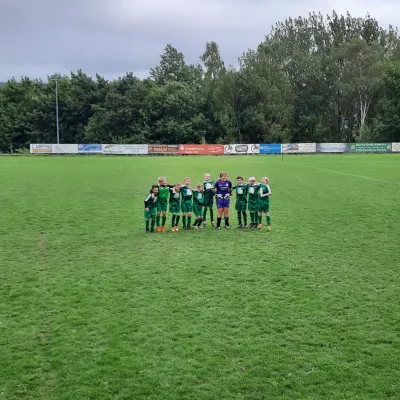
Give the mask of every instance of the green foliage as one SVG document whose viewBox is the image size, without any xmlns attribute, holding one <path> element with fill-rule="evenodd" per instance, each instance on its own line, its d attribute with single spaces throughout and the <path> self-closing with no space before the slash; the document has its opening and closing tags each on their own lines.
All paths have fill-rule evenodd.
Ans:
<svg viewBox="0 0 400 400">
<path fill-rule="evenodd" d="M 369 14 L 364 18 L 354 18 L 350 14 L 340 15 L 334 12 L 326 17 L 312 12 L 307 18 L 300 17 L 278 22 L 257 49 L 248 51 L 241 56 L 237 67 L 225 66 L 217 42 L 207 42 L 198 64 L 187 64 L 183 54 L 168 43 L 160 59 L 160 63 L 150 70 L 150 77 L 142 80 L 129 73 L 113 81 L 107 81 L 98 75 L 93 79 L 80 70 L 67 76 L 51 75 L 46 83 L 24 77 L 19 81 L 13 79 L 0 86 L 0 152 L 10 152 L 36 142 L 56 142 L 55 77 L 59 80 L 59 101 L 60 133 L 62 143 L 165 143 L 294 142 L 345 142 L 373 140 L 400 141 L 400 43 L 397 30 L 390 26 L 384 30 Z"/>
</svg>

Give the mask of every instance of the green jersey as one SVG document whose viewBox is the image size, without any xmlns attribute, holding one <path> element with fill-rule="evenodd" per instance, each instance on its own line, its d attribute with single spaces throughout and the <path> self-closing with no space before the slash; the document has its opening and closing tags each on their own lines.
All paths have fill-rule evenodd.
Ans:
<svg viewBox="0 0 400 400">
<path fill-rule="evenodd" d="M 170 188 L 173 186 L 167 185 L 160 185 L 158 186 L 159 188 L 158 197 L 160 201 L 167 201 L 170 194 Z"/>
<path fill-rule="evenodd" d="M 194 190 L 193 193 L 193 204 L 196 206 L 203 206 L 204 204 L 204 193 L 201 192 L 197 190 Z"/>
<path fill-rule="evenodd" d="M 181 192 L 182 200 L 185 201 L 191 201 L 193 196 L 193 192 L 190 188 L 186 186 L 182 186 L 181 188 Z"/>
<path fill-rule="evenodd" d="M 207 199 L 213 198 L 214 194 L 213 190 L 212 192 L 213 186 L 215 182 L 214 180 L 209 180 L 211 181 L 205 181 L 203 182 L 204 190 L 204 197 Z"/>
<path fill-rule="evenodd" d="M 144 204 L 145 208 L 151 209 L 155 209 L 157 205 L 158 196 L 156 195 L 154 195 L 154 198 L 152 193 L 149 193 L 146 197 L 144 201 Z"/>
<path fill-rule="evenodd" d="M 265 202 L 269 202 L 269 196 L 262 197 L 263 194 L 271 193 L 271 192 L 270 188 L 268 184 L 261 184 L 260 186 L 259 193 L 259 197 L 260 201 Z"/>
<path fill-rule="evenodd" d="M 247 185 L 248 187 L 248 201 L 253 203 L 258 201 L 259 197 L 259 193 L 260 185 L 255 185 L 253 186 Z"/>
<path fill-rule="evenodd" d="M 236 194 L 236 203 L 247 203 L 248 185 L 246 184 L 241 184 L 243 185 L 238 185 L 233 188 L 235 190 Z"/>
<path fill-rule="evenodd" d="M 171 205 L 176 204 L 174 205 L 179 205 L 180 203 L 180 192 L 176 192 L 173 188 L 170 188 L 170 192 L 169 203 Z"/>
</svg>

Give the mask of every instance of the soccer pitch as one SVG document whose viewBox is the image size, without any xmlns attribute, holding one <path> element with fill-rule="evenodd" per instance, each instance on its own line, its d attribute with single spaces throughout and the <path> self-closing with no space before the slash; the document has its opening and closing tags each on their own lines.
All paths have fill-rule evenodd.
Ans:
<svg viewBox="0 0 400 400">
<path fill-rule="evenodd" d="M 189 400 L 292 399 L 398 399 L 400 395 L 400 259 L 400 154 L 377 155 L 333 155 L 285 156 L 282 163 L 279 156 L 111 157 L 0 157 L 0 399 L 104 400 L 109 399 Z M 216 179 L 220 171 L 226 171 L 234 183 L 237 175 L 270 177 L 272 230 L 236 230 L 236 214 L 231 205 L 231 230 L 211 229 L 148 234 L 144 233 L 143 200 L 158 176 L 165 175 L 171 184 L 190 175 L 193 184 L 201 182 L 206 171 Z M 171 227 L 170 214 L 166 226 Z"/>
</svg>

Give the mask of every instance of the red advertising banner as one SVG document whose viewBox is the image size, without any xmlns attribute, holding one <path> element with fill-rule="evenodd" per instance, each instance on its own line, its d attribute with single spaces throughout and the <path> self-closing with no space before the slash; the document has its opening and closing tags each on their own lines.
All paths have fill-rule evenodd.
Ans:
<svg viewBox="0 0 400 400">
<path fill-rule="evenodd" d="M 224 153 L 224 145 L 202 144 L 180 144 L 179 147 L 179 154 L 195 154 L 216 155 L 220 154 L 223 155 Z"/>
<path fill-rule="evenodd" d="M 178 154 L 178 145 L 161 145 L 155 144 L 157 145 L 150 145 L 148 146 L 148 150 L 149 154 Z"/>
</svg>

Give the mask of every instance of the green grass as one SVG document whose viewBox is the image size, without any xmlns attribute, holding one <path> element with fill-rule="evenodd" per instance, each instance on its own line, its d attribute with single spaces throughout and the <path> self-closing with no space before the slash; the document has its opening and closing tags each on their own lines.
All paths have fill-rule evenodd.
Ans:
<svg viewBox="0 0 400 400">
<path fill-rule="evenodd" d="M 273 399 L 400 399 L 400 278 L 400 155 L 378 155 L 286 156 L 282 164 L 279 157 L 1 157 L 0 162 L 0 399 L 55 399 L 59 400 L 92 399 L 206 400 Z M 143 199 L 154 179 L 164 173 L 171 184 L 189 174 L 198 183 L 206 171 L 215 177 L 223 169 L 232 177 L 269 175 L 272 192 L 271 209 L 273 231 L 211 230 L 157 234 L 144 234 Z M 231 209 L 233 226 L 237 219 Z"/>
</svg>

